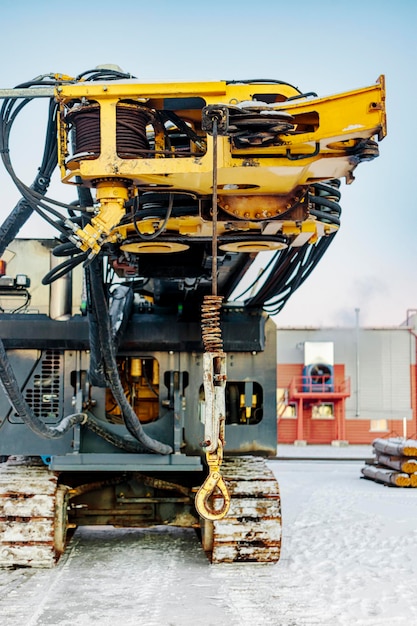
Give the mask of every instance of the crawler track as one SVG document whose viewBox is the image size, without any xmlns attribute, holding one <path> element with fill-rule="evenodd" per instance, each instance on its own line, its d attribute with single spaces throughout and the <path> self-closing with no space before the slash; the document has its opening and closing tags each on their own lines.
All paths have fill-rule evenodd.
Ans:
<svg viewBox="0 0 417 626">
<path fill-rule="evenodd" d="M 53 567 L 64 548 L 66 529 L 66 487 L 57 485 L 58 476 L 42 466 L 23 463 L 15 464 L 9 462 L 0 464 L 0 568 L 21 566 L 43 568 Z"/>
<path fill-rule="evenodd" d="M 222 520 L 202 523 L 203 547 L 213 563 L 250 561 L 255 562 L 275 562 L 279 560 L 281 543 L 281 512 L 279 486 L 272 472 L 261 457 L 234 457 L 225 459 L 222 466 L 222 472 L 231 497 L 231 504 L 227 516 Z"/>
</svg>

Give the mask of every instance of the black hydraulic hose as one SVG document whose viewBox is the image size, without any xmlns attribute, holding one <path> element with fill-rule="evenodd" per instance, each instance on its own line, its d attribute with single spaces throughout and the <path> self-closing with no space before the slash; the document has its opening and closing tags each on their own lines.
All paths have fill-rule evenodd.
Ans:
<svg viewBox="0 0 417 626">
<path fill-rule="evenodd" d="M 48 285 L 70 272 L 78 265 L 88 261 L 89 254 L 88 250 L 84 252 L 71 242 L 65 237 L 63 237 L 64 242 L 55 247 L 52 254 L 56 257 L 67 257 L 62 263 L 52 269 L 43 277 L 42 282 L 43 285 Z M 88 218 L 84 215 L 75 216 L 71 221 L 75 224 L 79 224 L 82 229 L 88 221 Z M 84 198 L 90 206 L 93 203 L 90 190 L 86 190 L 88 193 L 82 193 L 79 187 L 78 194 L 81 202 Z"/>
<path fill-rule="evenodd" d="M 88 324 L 89 338 L 90 356 L 88 376 L 91 385 L 100 388 L 107 388 L 108 384 L 107 379 L 105 374 L 104 359 L 101 347 L 99 332 L 99 326 L 95 307 L 92 306 L 91 283 L 91 274 L 88 270 L 84 272 L 86 284 L 87 299 L 88 307 Z"/>
<path fill-rule="evenodd" d="M 71 242 L 67 241 L 67 242 L 57 245 L 53 250 L 53 255 L 56 257 L 66 257 L 75 255 L 80 253 L 80 250 Z"/>
<path fill-rule="evenodd" d="M 259 78 L 257 79 L 231 80 L 224 81 L 229 85 L 234 84 L 257 84 L 255 83 L 262 84 L 270 84 L 285 85 L 291 87 L 301 93 L 299 89 L 293 85 L 285 81 L 278 80 L 274 79 Z"/>
<path fill-rule="evenodd" d="M 129 213 L 125 216 L 121 220 L 120 224 L 130 224 L 133 220 L 137 223 L 139 221 L 143 219 L 152 218 L 165 218 L 167 213 L 167 208 L 162 206 L 149 209 L 145 209 L 137 210 L 133 213 Z M 190 207 L 177 207 L 171 211 L 171 217 L 179 217 L 193 215 L 197 215 L 199 209 Z"/>
<path fill-rule="evenodd" d="M 288 248 L 277 252 L 273 259 L 273 264 L 269 274 L 256 294 L 244 302 L 247 307 L 256 307 L 261 306 L 270 314 L 277 314 L 283 307 L 290 297 L 306 279 L 322 257 L 336 235 L 337 230 L 330 234 L 322 237 L 314 244 L 305 243 L 301 248 Z M 339 189 L 340 181 L 335 179 L 326 183 L 317 183 L 312 186 L 314 193 L 309 192 L 308 199 L 310 207 L 309 213 L 323 223 L 328 223 L 339 226 L 342 209 L 338 202 L 341 196 Z M 265 277 L 266 269 L 254 284 Z M 267 268 L 271 268 L 271 261 Z"/>
<path fill-rule="evenodd" d="M 278 251 L 278 255 L 273 257 L 274 263 L 269 276 L 256 294 L 244 302 L 247 306 L 262 306 L 270 297 L 278 292 L 283 282 L 282 278 L 285 277 L 285 281 L 294 273 L 294 259 L 298 259 L 300 254 L 300 248 L 289 248 Z"/>
<path fill-rule="evenodd" d="M 53 427 L 46 424 L 37 416 L 33 412 L 23 397 L 6 353 L 3 342 L 0 340 L 0 383 L 5 393 L 16 412 L 25 424 L 34 432 L 43 438 L 52 439 L 61 437 L 75 425 L 87 422 L 87 417 L 85 413 L 76 413 L 63 418 L 57 426 Z"/>
<path fill-rule="evenodd" d="M 33 209 L 23 197 L 17 204 L 11 213 L 9 214 L 0 227 L 0 257 L 2 256 L 8 244 L 15 239 L 21 228 L 31 216 Z"/>
<path fill-rule="evenodd" d="M 34 432 L 41 437 L 49 439 L 61 437 L 77 424 L 86 424 L 89 429 L 115 446 L 130 452 L 144 452 L 144 446 L 114 434 L 106 429 L 91 414 L 77 413 L 63 418 L 59 424 L 53 427 L 46 424 L 32 411 L 23 396 L 11 365 L 3 343 L 0 338 L 0 384 L 14 409 L 24 423 Z M 57 163 L 56 126 L 56 107 L 51 100 L 43 160 L 37 176 L 31 188 L 38 197 L 45 195 L 49 184 L 51 175 Z M 19 202 L 0 227 L 0 257 L 7 247 L 16 237 L 20 229 L 33 213 L 34 207 L 24 196 Z M 8 151 L 8 138 L 9 128 L 2 136 L 1 148 Z M 69 271 L 73 266 L 83 260 L 83 254 L 70 262 L 71 267 L 65 266 L 65 270 Z M 92 203 L 91 196 L 86 193 L 84 199 Z M 9 104 L 8 113 L 10 114 L 13 106 Z M 57 278 L 62 274 L 56 275 L 57 267 L 53 279 Z M 4 106 L 2 112 L 6 111 Z"/>
<path fill-rule="evenodd" d="M 340 219 L 332 214 L 328 212 L 318 210 L 314 209 L 309 209 L 309 213 L 315 217 L 320 221 L 326 223 L 330 223 L 339 226 L 340 224 Z"/>
<path fill-rule="evenodd" d="M 76 81 L 83 79 L 87 81 L 113 80 L 126 79 L 133 79 L 137 77 L 119 70 L 115 70 L 110 68 L 97 68 L 95 69 L 87 70 L 83 72 L 76 77 Z"/>
<path fill-rule="evenodd" d="M 293 96 L 288 97 L 286 101 L 292 101 L 298 99 L 310 97 L 314 97 L 314 98 L 318 97 L 318 94 L 315 92 L 311 92 L 313 91 L 309 92 L 301 93 L 300 94 Z"/>
<path fill-rule="evenodd" d="M 133 224 L 136 232 L 140 239 L 145 240 L 153 240 L 157 238 L 165 229 L 172 212 L 174 196 L 171 194 L 169 195 L 168 208 L 167 206 L 165 217 L 160 227 L 151 234 L 147 234 L 141 233 L 137 226 L 136 213 L 133 217 Z"/>
<path fill-rule="evenodd" d="M 255 285 L 259 283 L 267 273 L 270 268 L 276 261 L 282 250 L 278 250 L 273 256 L 270 260 L 266 266 L 261 272 L 246 289 L 233 299 L 235 300 L 239 300 L 245 295 L 253 289 Z"/>
<path fill-rule="evenodd" d="M 126 428 L 134 438 L 140 442 L 149 452 L 160 454 L 169 454 L 173 452 L 171 447 L 150 437 L 145 433 L 142 425 L 136 415 L 127 399 L 119 377 L 112 334 L 112 330 L 108 310 L 107 300 L 105 295 L 101 273 L 101 265 L 96 258 L 89 266 L 91 296 L 93 309 L 95 309 L 95 316 L 97 323 L 100 345 L 104 363 L 106 376 L 112 392 L 122 413 Z"/>
<path fill-rule="evenodd" d="M 55 110 L 51 103 L 49 111 L 49 116 L 46 135 L 45 147 L 41 167 L 40 165 L 39 172 L 31 186 L 34 191 L 42 195 L 45 195 L 49 185 L 52 173 L 57 164 L 57 149 L 55 136 L 56 132 Z M 0 257 L 4 252 L 6 247 L 17 235 L 21 228 L 31 216 L 34 209 L 25 198 L 21 198 L 13 210 L 8 216 L 0 227 Z"/>
<path fill-rule="evenodd" d="M 68 229 L 61 225 L 63 219 L 60 213 L 46 203 L 63 207 L 67 209 L 72 207 L 68 205 L 49 198 L 43 199 L 52 173 L 57 164 L 57 148 L 56 135 L 58 106 L 51 98 L 49 109 L 49 114 L 44 154 L 37 181 L 39 185 L 26 186 L 17 176 L 14 170 L 10 159 L 9 138 L 14 121 L 24 106 L 31 102 L 33 98 L 26 98 L 16 105 L 14 100 L 5 100 L 1 108 L 0 119 L 0 154 L 7 172 L 29 206 L 45 219 L 49 223 L 64 234 L 68 234 Z M 50 213 L 59 219 L 59 223 L 55 222 L 46 212 Z"/>
<path fill-rule="evenodd" d="M 79 253 L 79 254 L 70 257 L 57 266 L 51 270 L 43 277 L 42 282 L 43 285 L 48 285 L 60 278 L 74 269 L 78 265 L 84 261 L 88 259 L 88 252 Z"/>
<path fill-rule="evenodd" d="M 57 144 L 56 140 L 57 126 L 57 104 L 51 99 L 49 107 L 48 119 L 43 159 L 37 176 L 33 184 L 29 187 L 23 184 L 17 177 L 11 164 L 9 146 L 9 138 L 12 126 L 18 114 L 32 99 L 26 99 L 15 106 L 15 101 L 6 100 L 2 105 L 0 118 L 0 152 L 5 168 L 23 196 L 15 209 L 5 222 L 2 227 L 11 233 L 10 241 L 14 238 L 21 227 L 27 220 L 34 210 L 55 227 L 66 233 L 66 229 L 56 223 L 47 215 L 43 212 L 41 207 L 62 218 L 56 211 L 46 205 L 42 201 L 48 187 L 52 173 L 57 164 Z M 49 198 L 49 202 L 56 203 Z M 66 206 L 59 203 L 60 206 Z"/>
<path fill-rule="evenodd" d="M 327 183 L 314 183 L 313 187 L 315 195 L 324 197 L 329 198 L 334 198 L 336 202 L 340 201 L 341 197 L 341 192 L 339 188 L 340 186 L 340 179 L 333 179 Z"/>
<path fill-rule="evenodd" d="M 104 363 L 99 334 L 98 322 L 95 309 L 92 305 L 90 272 L 84 269 L 84 277 L 87 297 L 88 309 L 88 325 L 89 337 L 90 355 L 88 376 L 91 385 L 101 388 L 107 388 L 107 383 L 104 368 Z M 91 190 L 78 185 L 77 192 L 80 205 L 93 206 L 93 200 Z M 82 181 L 77 178 L 77 183 Z M 86 221 L 85 216 L 81 217 Z M 81 223 L 82 227 L 86 224 Z"/>
<path fill-rule="evenodd" d="M 33 412 L 23 397 L 2 340 L 0 338 L 0 383 L 10 403 L 24 423 L 36 434 L 49 439 L 61 437 L 75 425 L 85 422 L 87 416 L 83 413 L 77 413 L 63 418 L 59 424 L 53 427 L 46 424 L 37 416 Z M 33 212 L 33 208 L 26 199 L 22 198 L 0 227 L 0 257 Z M 32 185 L 32 189 L 42 195 L 46 194 L 52 172 L 56 164 L 56 147 L 50 138 L 54 127 L 52 119 L 52 107 L 50 107 L 50 117 L 48 125 L 47 137 L 42 164 L 37 177 Z"/>
<path fill-rule="evenodd" d="M 270 306 L 282 301 L 286 302 L 290 296 L 300 284 L 300 278 L 303 272 L 303 268 L 304 264 L 309 257 L 312 249 L 307 243 L 302 248 L 290 248 L 283 251 L 283 255 L 277 259 L 275 266 L 271 272 L 270 279 L 266 281 L 257 294 L 245 303 L 248 306 L 264 306 L 266 302 Z M 272 304 L 270 301 L 272 297 L 278 298 Z"/>
<path fill-rule="evenodd" d="M 142 453 L 146 451 L 145 447 L 138 442 L 137 439 L 129 439 L 126 437 L 122 437 L 109 430 L 92 415 L 91 413 L 87 412 L 87 419 L 86 426 L 93 432 L 114 446 L 127 452 L 136 453 Z"/>
<path fill-rule="evenodd" d="M 317 243 L 313 249 L 308 249 L 309 254 L 305 254 L 295 275 L 290 280 L 280 281 L 280 287 L 275 289 L 275 293 L 270 293 L 267 299 L 265 310 L 270 314 L 277 314 L 283 307 L 289 298 L 307 278 L 318 263 L 326 251 L 328 247 L 337 233 L 337 231 L 327 237 L 323 238 Z M 269 301 L 273 296 L 278 296 L 275 300 Z"/>
</svg>

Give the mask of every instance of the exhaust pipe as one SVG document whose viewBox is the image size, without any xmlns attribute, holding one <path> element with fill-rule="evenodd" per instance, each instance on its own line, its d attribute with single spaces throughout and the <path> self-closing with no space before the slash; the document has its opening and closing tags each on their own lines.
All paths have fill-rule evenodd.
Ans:
<svg viewBox="0 0 417 626">
<path fill-rule="evenodd" d="M 72 272 L 70 271 L 62 276 L 62 277 L 50 283 L 49 308 L 49 315 L 52 320 L 63 321 L 70 319 L 72 312 Z M 58 265 L 62 263 L 64 259 L 61 257 L 55 257 L 51 251 L 50 258 L 50 269 L 52 270 Z"/>
</svg>

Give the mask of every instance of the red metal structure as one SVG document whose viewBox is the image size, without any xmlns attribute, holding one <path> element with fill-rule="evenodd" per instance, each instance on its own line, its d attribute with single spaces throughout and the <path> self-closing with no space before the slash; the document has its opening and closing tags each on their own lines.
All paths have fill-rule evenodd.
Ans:
<svg viewBox="0 0 417 626">
<path fill-rule="evenodd" d="M 333 390 L 329 390 L 325 376 L 315 379 L 311 376 L 296 376 L 291 380 L 288 397 L 290 402 L 295 402 L 297 409 L 297 440 L 304 440 L 304 415 L 313 419 L 313 407 L 318 406 L 325 406 L 329 403 L 332 403 L 334 407 L 334 417 L 335 435 L 334 439 L 344 440 L 346 438 L 344 412 L 344 402 L 346 398 L 350 396 L 350 379 L 346 378 L 334 384 Z"/>
<path fill-rule="evenodd" d="M 335 440 L 346 440 L 345 400 L 351 395 L 351 379 L 345 375 L 344 365 L 335 365 L 333 385 L 329 386 L 327 376 L 308 376 L 302 375 L 302 365 L 292 364 L 278 365 L 279 390 L 283 390 L 284 400 L 279 404 L 278 415 L 278 438 L 280 443 L 292 443 L 296 441 L 304 441 L 315 444 L 327 444 Z M 289 416 L 288 407 L 292 409 Z"/>
</svg>

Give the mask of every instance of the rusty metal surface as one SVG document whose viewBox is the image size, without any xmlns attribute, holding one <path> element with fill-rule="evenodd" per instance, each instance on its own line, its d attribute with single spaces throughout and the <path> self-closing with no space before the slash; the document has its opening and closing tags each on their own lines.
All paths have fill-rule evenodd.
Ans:
<svg viewBox="0 0 417 626">
<path fill-rule="evenodd" d="M 52 567 L 56 561 L 56 551 L 55 546 L 56 534 L 56 506 L 57 476 L 44 467 L 32 466 L 24 464 L 16 465 L 9 463 L 2 463 L 0 467 L 0 567 L 28 566 L 33 567 Z"/>
<path fill-rule="evenodd" d="M 279 560 L 281 544 L 281 512 L 279 486 L 272 472 L 267 466 L 265 461 L 258 457 L 236 457 L 225 459 L 223 466 L 223 474 L 231 496 L 230 510 L 223 520 L 214 521 L 211 528 L 205 528 L 203 545 L 205 549 L 211 553 L 211 559 L 213 563 L 244 561 L 261 562 L 275 562 Z"/>
<path fill-rule="evenodd" d="M 69 488 L 57 485 L 57 476 L 43 467 L 5 464 L 0 465 L 0 567 L 28 566 L 33 567 L 52 567 L 65 546 L 66 514 Z M 223 472 L 231 498 L 230 510 L 224 520 L 206 521 L 203 525 L 203 548 L 210 553 L 213 563 L 241 561 L 264 562 L 277 562 L 280 556 L 281 534 L 281 518 L 280 499 L 278 483 L 264 460 L 258 457 L 237 457 L 224 460 Z M 195 524 L 195 519 L 176 519 L 172 523 L 186 526 Z"/>
</svg>

